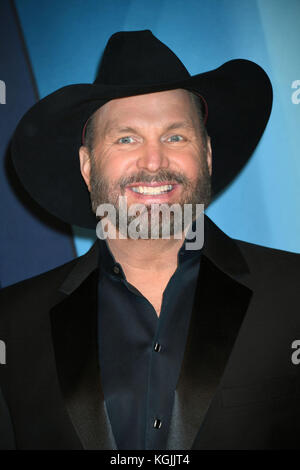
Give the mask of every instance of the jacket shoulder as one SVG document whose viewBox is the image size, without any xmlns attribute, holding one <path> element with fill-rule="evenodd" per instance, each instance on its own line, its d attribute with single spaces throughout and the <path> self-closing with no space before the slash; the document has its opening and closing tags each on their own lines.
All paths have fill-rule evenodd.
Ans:
<svg viewBox="0 0 300 470">
<path fill-rule="evenodd" d="M 10 316 L 16 311 L 20 310 L 26 312 L 32 307 L 36 306 L 41 302 L 50 304 L 52 299 L 64 280 L 75 266 L 79 258 L 75 258 L 75 259 L 48 271 L 6 287 L 0 290 L 0 319 L 3 319 L 6 315 Z"/>
<path fill-rule="evenodd" d="M 41 287 L 45 284 L 50 285 L 53 283 L 62 281 L 64 277 L 75 265 L 79 258 L 78 257 L 64 264 L 58 266 L 50 270 L 8 286 L 0 290 L 0 296 L 4 297 L 11 294 L 15 294 L 19 293 L 23 290 L 27 291 L 29 289 L 33 288 L 35 289 Z"/>
<path fill-rule="evenodd" d="M 272 248 L 234 239 L 247 262 L 248 265 L 251 271 L 259 273 L 265 276 L 277 277 L 281 279 L 285 279 L 289 278 L 294 279 L 298 278 L 300 271 L 300 254 L 279 249 Z"/>
</svg>

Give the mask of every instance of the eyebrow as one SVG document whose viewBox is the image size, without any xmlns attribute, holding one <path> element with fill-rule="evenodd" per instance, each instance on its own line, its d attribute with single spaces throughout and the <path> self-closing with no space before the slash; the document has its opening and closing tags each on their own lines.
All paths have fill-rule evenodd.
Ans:
<svg viewBox="0 0 300 470">
<path fill-rule="evenodd" d="M 132 127 L 128 126 L 124 127 L 120 126 L 120 127 L 112 125 L 105 130 L 105 135 L 109 135 L 113 133 L 137 133 L 139 132 L 137 128 Z M 166 132 L 172 130 L 180 129 L 181 128 L 185 128 L 194 129 L 193 125 L 187 121 L 179 121 L 173 123 L 166 127 Z"/>
<path fill-rule="evenodd" d="M 167 128 L 167 130 L 172 130 L 182 128 L 187 128 L 194 129 L 194 127 L 190 122 L 186 121 L 180 121 L 170 124 Z"/>
</svg>

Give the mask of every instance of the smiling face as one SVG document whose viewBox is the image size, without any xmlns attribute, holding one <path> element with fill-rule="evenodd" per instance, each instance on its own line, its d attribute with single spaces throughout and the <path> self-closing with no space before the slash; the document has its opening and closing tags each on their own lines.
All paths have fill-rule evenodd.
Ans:
<svg viewBox="0 0 300 470">
<path fill-rule="evenodd" d="M 93 210 L 103 203 L 112 203 L 117 209 L 119 196 L 127 196 L 127 205 L 141 203 L 147 206 L 156 203 L 170 205 L 174 203 L 185 204 L 208 204 L 210 200 L 211 150 L 209 137 L 205 142 L 201 132 L 198 113 L 189 93 L 185 89 L 166 91 L 112 100 L 107 103 L 96 112 L 93 119 L 94 131 L 93 153 L 89 152 L 88 148 L 83 146 L 79 149 L 81 172 L 90 191 Z"/>
</svg>

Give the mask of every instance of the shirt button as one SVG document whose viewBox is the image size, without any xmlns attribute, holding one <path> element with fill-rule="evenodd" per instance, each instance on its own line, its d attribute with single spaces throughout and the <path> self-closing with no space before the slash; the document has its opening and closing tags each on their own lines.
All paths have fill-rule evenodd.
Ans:
<svg viewBox="0 0 300 470">
<path fill-rule="evenodd" d="M 160 352 L 161 348 L 161 345 L 158 343 L 156 343 L 154 347 L 154 349 L 156 352 Z"/>
<path fill-rule="evenodd" d="M 154 420 L 153 427 L 157 429 L 161 428 L 162 422 L 158 419 L 157 418 Z"/>
<path fill-rule="evenodd" d="M 119 274 L 120 272 L 120 268 L 117 266 L 115 266 L 114 265 L 113 270 L 115 274 Z"/>
</svg>

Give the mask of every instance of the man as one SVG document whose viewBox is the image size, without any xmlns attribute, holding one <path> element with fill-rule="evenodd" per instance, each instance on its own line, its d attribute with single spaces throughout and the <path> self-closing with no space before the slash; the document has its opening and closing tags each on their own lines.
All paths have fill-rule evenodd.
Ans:
<svg viewBox="0 0 300 470">
<path fill-rule="evenodd" d="M 0 450 L 11 450 L 15 449 L 15 445 L 14 441 L 13 430 L 11 421 L 8 409 L 6 404 L 2 393 L 0 388 L 0 446 Z"/>
<path fill-rule="evenodd" d="M 120 221 L 123 216 L 119 204 L 120 196 L 126 196 L 126 209 L 139 202 L 145 209 L 143 223 L 150 220 L 155 204 L 205 205 L 231 181 L 251 155 L 263 132 L 271 110 L 272 94 L 270 82 L 262 69 L 252 62 L 240 60 L 228 62 L 216 70 L 191 77 L 177 57 L 148 31 L 113 34 L 106 47 L 98 76 L 93 85 L 73 85 L 57 91 L 34 106 L 20 122 L 13 140 L 12 151 L 15 167 L 25 187 L 42 206 L 67 222 L 87 227 L 96 227 L 95 212 L 105 203 L 116 209 L 117 219 L 108 219 L 106 228 L 116 226 L 119 236 L 97 241 L 86 255 L 46 273 L 1 291 L 0 331 L 7 346 L 7 362 L 1 371 L 1 384 L 12 418 L 17 445 L 21 449 L 232 449 L 299 448 L 299 372 L 292 358 L 294 341 L 300 336 L 298 275 L 300 263 L 297 255 L 230 239 L 205 216 L 203 247 L 188 249 L 186 227 L 181 225 L 182 238 L 175 238 L 178 230 L 173 217 L 172 234 L 168 239 L 162 236 L 164 219 L 159 219 L 159 238 L 121 237 Z M 130 217 L 125 230 L 142 215 L 137 213 Z M 194 213 L 190 226 L 194 227 L 198 220 Z"/>
</svg>

